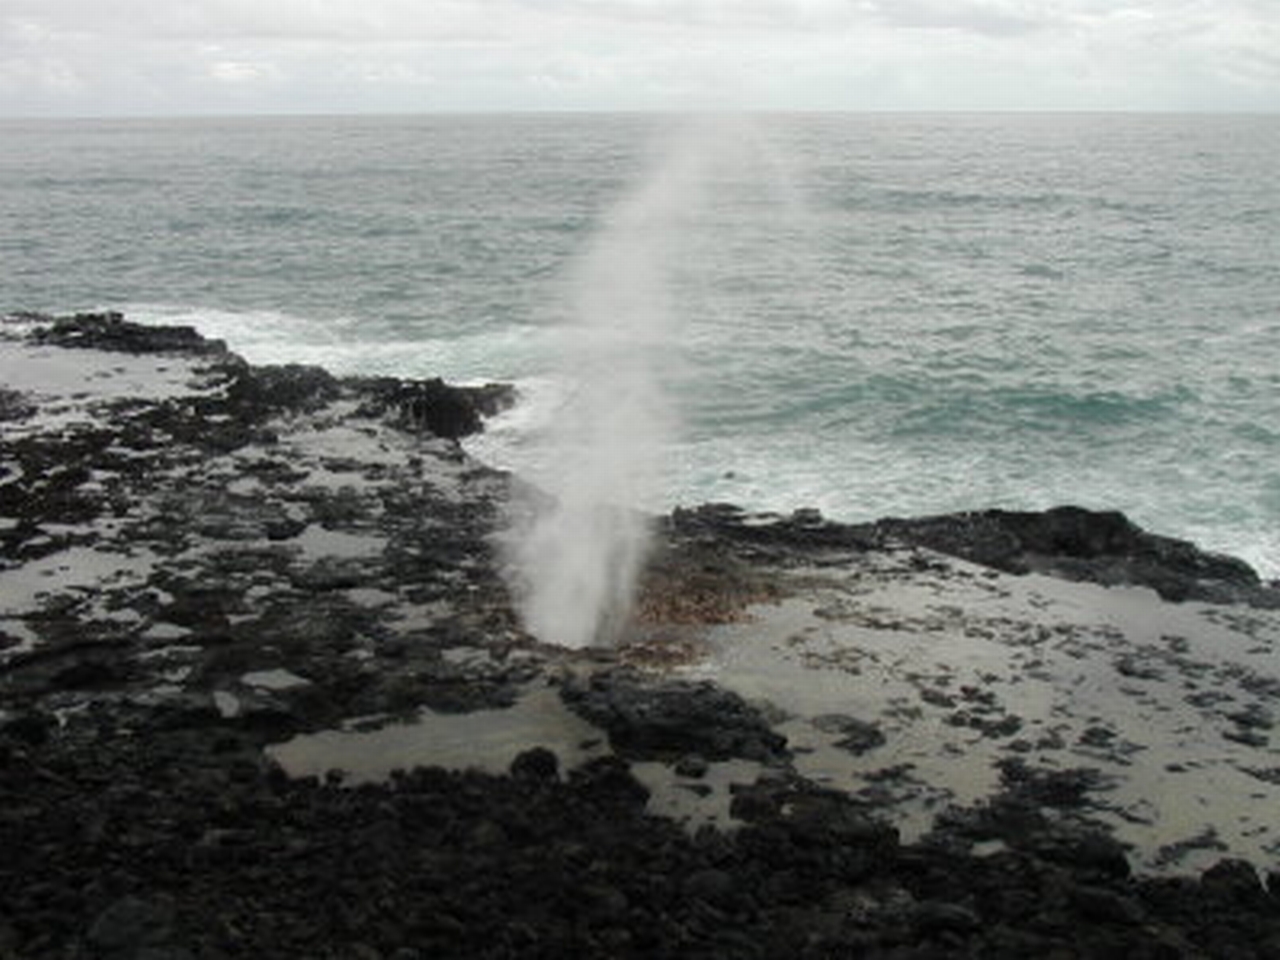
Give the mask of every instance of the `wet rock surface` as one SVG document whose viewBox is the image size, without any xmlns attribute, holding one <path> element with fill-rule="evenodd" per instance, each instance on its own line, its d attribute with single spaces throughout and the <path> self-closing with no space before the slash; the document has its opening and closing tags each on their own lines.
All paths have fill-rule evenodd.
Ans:
<svg viewBox="0 0 1280 960">
<path fill-rule="evenodd" d="M 672 680 L 657 682 L 628 669 L 597 672 L 584 681 L 572 682 L 563 687 L 562 696 L 570 708 L 608 733 L 613 750 L 631 758 L 678 757 L 691 752 L 711 760 L 724 760 L 736 757 L 764 762 L 779 760 L 786 754 L 786 738 L 773 731 L 767 721 L 738 695 L 708 682 Z"/>
<path fill-rule="evenodd" d="M 227 356 L 225 342 L 203 338 L 194 328 L 187 326 L 149 326 L 128 321 L 118 312 L 98 313 L 82 313 L 70 316 L 48 317 L 37 314 L 20 314 L 16 319 L 40 324 L 31 335 L 37 343 L 58 345 L 63 347 L 115 351 L 134 354 L 177 353 L 200 355 Z"/>
<path fill-rule="evenodd" d="M 787 718 L 708 679 L 671 675 L 669 664 L 696 659 L 698 622 L 750 630 L 749 604 L 782 599 L 812 568 L 848 570 L 903 538 L 1013 568 L 1106 578 L 1155 565 L 1196 596 L 1267 604 L 1268 592 L 1232 563 L 1156 542 L 1118 520 L 1066 515 L 973 521 L 973 545 L 964 548 L 960 519 L 847 527 L 809 513 L 760 521 L 726 506 L 679 512 L 663 525 L 663 549 L 645 608 L 647 660 L 626 666 L 627 650 L 571 656 L 541 646 L 518 628 L 490 542 L 510 479 L 470 461 L 455 441 L 512 400 L 507 387 L 456 389 L 436 381 L 347 380 L 307 366 L 257 368 L 187 330 L 141 327 L 112 314 L 59 319 L 26 315 L 0 326 L 0 344 L 29 369 L 58 371 L 74 356 L 74 381 L 7 385 L 0 402 L 0 958 L 429 957 L 1268 957 L 1280 955 L 1280 906 L 1254 866 L 1229 857 L 1207 871 L 1157 878 L 1131 872 L 1128 852 L 1092 816 L 1107 779 L 1086 765 L 1035 765 L 1033 751 L 1067 749 L 1069 731 L 1021 724 L 999 684 L 919 676 L 920 701 L 879 717 L 850 702 L 813 723 L 852 760 L 877 766 L 861 793 L 833 789 L 802 774 L 803 750 L 777 730 Z M 550 742 L 519 753 L 507 773 L 418 768 L 352 784 L 342 773 L 291 778 L 268 754 L 271 744 L 344 725 L 385 730 L 412 718 L 493 716 L 546 683 L 613 748 L 574 765 Z M 929 790 L 929 773 L 889 763 L 905 718 L 919 715 L 1008 751 L 991 797 L 944 807 L 928 835 L 906 843 L 885 817 L 904 795 Z M 1279 691 L 1266 671 L 1234 671 L 1231 701 L 1183 637 L 1099 663 L 1136 685 L 1167 675 L 1203 685 L 1185 692 L 1229 734 L 1268 740 Z M 692 828 L 652 814 L 640 768 L 657 763 L 710 792 L 722 767 L 755 764 L 759 774 L 729 790 L 733 823 Z M 1090 638 L 974 619 L 972 630 L 1010 632 L 1030 658 L 1051 642 L 1093 657 Z M 1099 763 L 1125 759 L 1124 737 L 1102 716 L 1080 733 Z M 835 601 L 814 622 L 885 630 L 888 614 Z M 1216 615 L 1261 644 L 1266 632 L 1241 605 Z M 1263 746 L 1236 745 L 1257 755 L 1251 781 L 1265 787 L 1278 767 Z M 918 551 L 883 576 L 903 578 L 939 564 Z M 1206 834 L 1199 849 L 1217 852 L 1226 844 Z M 833 664 L 843 670 L 868 669 L 857 657 Z M 927 637 L 935 622 L 923 618 L 909 629 Z"/>
<path fill-rule="evenodd" d="M 873 550 L 893 546 L 922 547 L 1017 575 L 1034 572 L 1107 585 L 1147 586 L 1171 601 L 1202 600 L 1218 603 L 1241 603 L 1268 608 L 1280 608 L 1280 591 L 1275 584 L 1264 584 L 1249 565 L 1239 559 L 1205 551 L 1190 543 L 1144 531 L 1119 512 L 1064 506 L 1036 512 L 988 510 L 907 519 L 888 518 L 871 523 L 844 524 L 824 519 L 816 510 L 799 510 L 789 516 L 748 514 L 732 504 L 714 504 L 676 510 L 671 521 L 673 529 L 684 534 L 720 537 L 780 556 L 810 553 L 816 549 Z"/>
<path fill-rule="evenodd" d="M 874 542 L 896 539 L 912 545 L 923 546 L 1012 573 L 1041 572 L 1108 585 L 1125 584 L 1151 587 L 1167 600 L 1207 600 L 1213 602 L 1241 602 L 1270 607 L 1280 606 L 1280 591 L 1264 587 L 1254 570 L 1238 559 L 1203 551 L 1190 543 L 1141 530 L 1120 513 L 1065 506 L 1039 512 L 991 510 L 906 520 L 886 519 L 864 528 Z"/>
</svg>

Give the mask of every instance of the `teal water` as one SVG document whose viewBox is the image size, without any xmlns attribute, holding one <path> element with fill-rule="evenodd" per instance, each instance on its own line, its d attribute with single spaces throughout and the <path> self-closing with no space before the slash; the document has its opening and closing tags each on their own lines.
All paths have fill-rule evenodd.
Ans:
<svg viewBox="0 0 1280 960">
<path fill-rule="evenodd" d="M 479 455 L 535 473 L 545 468 L 529 439 L 574 386 L 556 351 L 578 262 L 617 201 L 665 160 L 667 144 L 693 132 L 709 146 L 703 205 L 680 229 L 679 257 L 659 282 L 680 322 L 660 365 L 682 427 L 669 441 L 666 504 L 726 499 L 769 510 L 811 506 L 847 520 L 990 506 L 1042 507 L 1064 502 L 1123 509 L 1147 527 L 1241 555 L 1273 577 L 1280 569 L 1280 117 L 1125 115 L 827 115 L 759 117 L 733 124 L 637 116 L 532 116 L 0 122 L 0 310 L 118 308 L 141 320 L 190 322 L 254 360 L 318 362 L 334 370 L 518 381 L 528 401 L 475 446 Z"/>
</svg>

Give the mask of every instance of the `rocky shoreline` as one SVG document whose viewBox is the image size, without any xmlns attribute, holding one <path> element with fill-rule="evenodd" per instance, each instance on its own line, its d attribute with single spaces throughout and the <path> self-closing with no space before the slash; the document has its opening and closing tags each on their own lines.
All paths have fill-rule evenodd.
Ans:
<svg viewBox="0 0 1280 960">
<path fill-rule="evenodd" d="M 490 539 L 514 479 L 471 460 L 458 442 L 515 400 L 509 388 L 334 376 L 313 367 L 254 367 L 191 330 L 140 326 L 103 314 L 61 318 L 17 314 L 0 329 L 0 767 L 0 958 L 447 957 L 1106 957 L 1280 957 L 1280 859 L 1266 822 L 1280 765 L 1269 739 L 1279 687 L 1280 592 L 1240 562 L 1140 530 L 1122 516 L 1069 508 L 835 525 L 810 512 L 768 518 L 713 504 L 664 517 L 633 630 L 618 650 L 567 653 L 525 635 L 512 611 Z M 1240 824 L 1177 825 L 1150 794 L 1170 776 L 1235 795 Z M 942 781 L 946 755 L 988 778 L 969 786 Z M 1167 717 L 1170 731 L 1207 728 L 1209 743 L 1150 735 Z M 926 640 L 940 667 L 920 668 L 902 650 Z M 1116 688 L 1115 716 L 1088 700 L 1104 684 Z M 809 684 L 812 704 L 770 692 Z M 920 830 L 895 817 L 918 809 Z"/>
</svg>

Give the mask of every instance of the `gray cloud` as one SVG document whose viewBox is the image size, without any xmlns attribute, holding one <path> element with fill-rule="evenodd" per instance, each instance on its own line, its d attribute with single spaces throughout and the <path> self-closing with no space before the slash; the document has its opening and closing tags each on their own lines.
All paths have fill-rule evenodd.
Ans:
<svg viewBox="0 0 1280 960">
<path fill-rule="evenodd" d="M 0 114 L 163 112 L 494 109 L 616 109 L 750 107 L 822 109 L 1009 108 L 1178 108 L 1275 109 L 1280 102 L 1280 6 L 1271 0 L 351 0 L 115 0 L 0 0 Z"/>
<path fill-rule="evenodd" d="M 15 30 L 37 28 L 51 35 L 94 35 L 176 41 L 210 41 L 257 40 L 375 42 L 399 40 L 463 40 L 493 35 L 493 20 L 486 16 L 488 4 L 483 2 L 414 2 L 410 0 L 368 0 L 364 2 L 326 3 L 309 0 L 121 0 L 111 3 L 85 4 L 76 0 L 0 0 L 0 26 Z"/>
<path fill-rule="evenodd" d="M 774 30 L 783 31 L 850 30 L 869 25 L 968 30 L 988 34 L 1020 33 L 1036 29 L 1057 18 L 1052 0 L 738 0 L 422 0 L 366 0 L 344 3 L 307 0 L 117 0 L 111 3 L 86 4 L 77 0 L 3 0 L 0 4 L 0 23 L 34 24 L 52 32 L 85 33 L 165 39 L 247 39 L 368 41 L 458 39 L 533 31 L 564 23 L 664 30 Z"/>
<path fill-rule="evenodd" d="M 997 0 L 869 0 L 865 7 L 879 22 L 891 26 L 915 29 L 955 30 L 996 37 L 1023 35 L 1066 25 L 1065 20 L 1052 4 L 1019 2 L 1001 2 Z"/>
</svg>

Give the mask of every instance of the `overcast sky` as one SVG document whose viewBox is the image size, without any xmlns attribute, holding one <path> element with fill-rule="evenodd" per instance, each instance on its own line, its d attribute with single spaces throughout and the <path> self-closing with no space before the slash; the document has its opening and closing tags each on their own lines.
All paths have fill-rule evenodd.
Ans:
<svg viewBox="0 0 1280 960">
<path fill-rule="evenodd" d="M 0 116 L 670 109 L 948 110 L 959 109 L 1280 110 L 1280 0 L 0 0 Z"/>
</svg>

